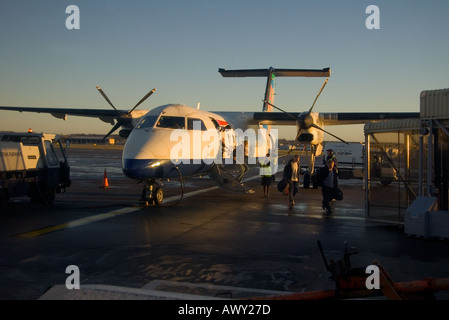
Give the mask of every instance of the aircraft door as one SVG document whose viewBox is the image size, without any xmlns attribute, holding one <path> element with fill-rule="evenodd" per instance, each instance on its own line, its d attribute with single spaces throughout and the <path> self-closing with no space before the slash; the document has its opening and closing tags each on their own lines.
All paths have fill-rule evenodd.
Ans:
<svg viewBox="0 0 449 320">
<path fill-rule="evenodd" d="M 198 118 L 187 118 L 187 130 L 188 130 L 191 143 L 190 144 L 190 151 L 191 159 L 196 163 L 205 162 L 208 164 L 212 164 L 216 158 L 219 152 L 219 145 L 220 141 L 219 137 L 218 132 L 215 128 L 211 129 L 208 129 L 203 120 Z"/>
</svg>

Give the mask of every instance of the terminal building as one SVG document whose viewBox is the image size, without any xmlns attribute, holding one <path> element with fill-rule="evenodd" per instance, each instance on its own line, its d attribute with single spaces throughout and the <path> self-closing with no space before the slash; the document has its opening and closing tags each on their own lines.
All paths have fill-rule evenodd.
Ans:
<svg viewBox="0 0 449 320">
<path fill-rule="evenodd" d="M 406 233 L 427 237 L 449 238 L 449 193 L 448 189 L 449 171 L 449 89 L 422 91 L 420 97 L 420 118 L 368 123 L 364 126 L 365 140 L 365 169 L 366 215 L 368 219 L 404 223 Z"/>
<path fill-rule="evenodd" d="M 105 139 L 104 140 L 104 135 L 86 134 L 79 134 L 77 135 L 70 135 L 64 136 L 64 140 L 66 144 L 73 145 L 71 144 L 92 145 L 122 145 L 125 143 L 125 139 L 117 135 L 112 135 Z"/>
</svg>

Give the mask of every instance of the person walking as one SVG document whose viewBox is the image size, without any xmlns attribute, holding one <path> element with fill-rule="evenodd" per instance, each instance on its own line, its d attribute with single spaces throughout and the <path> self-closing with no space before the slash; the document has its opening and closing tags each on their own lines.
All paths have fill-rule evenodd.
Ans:
<svg viewBox="0 0 449 320">
<path fill-rule="evenodd" d="M 322 187 L 322 194 L 323 198 L 322 203 L 322 209 L 326 210 L 326 214 L 332 214 L 332 210 L 329 203 L 331 201 L 338 190 L 338 175 L 336 171 L 335 164 L 333 160 L 329 159 L 324 167 L 319 170 L 318 175 L 318 180 Z"/>
<path fill-rule="evenodd" d="M 323 164 L 326 166 L 328 160 L 333 160 L 334 164 L 334 168 L 338 175 L 338 160 L 334 153 L 333 149 L 327 149 L 327 155 L 325 159 L 323 159 Z"/>
<path fill-rule="evenodd" d="M 267 153 L 266 158 L 260 162 L 261 186 L 262 185 L 263 186 L 264 196 L 264 198 L 268 198 L 269 196 L 270 187 L 274 177 L 272 173 L 270 157 L 270 153 Z"/>
<path fill-rule="evenodd" d="M 287 181 L 289 188 L 289 209 L 292 209 L 294 204 L 295 204 L 294 199 L 295 196 L 298 191 L 298 187 L 300 171 L 300 159 L 299 155 L 294 155 L 293 159 L 292 159 L 288 162 L 284 168 L 283 174 L 283 178 Z"/>
</svg>

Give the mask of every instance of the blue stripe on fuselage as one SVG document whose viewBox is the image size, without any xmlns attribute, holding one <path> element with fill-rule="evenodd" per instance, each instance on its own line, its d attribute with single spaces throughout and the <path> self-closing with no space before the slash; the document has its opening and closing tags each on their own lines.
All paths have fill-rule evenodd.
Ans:
<svg viewBox="0 0 449 320">
<path fill-rule="evenodd" d="M 189 176 L 206 172 L 211 166 L 211 164 L 207 164 L 203 161 L 199 164 L 194 164 L 192 160 L 182 161 L 178 165 L 169 160 L 145 159 L 123 159 L 122 166 L 123 173 L 128 177 L 133 179 L 144 180 L 154 178 L 158 179 L 163 178 L 179 178 L 179 173 L 176 167 L 178 167 L 181 172 L 182 176 Z"/>
</svg>

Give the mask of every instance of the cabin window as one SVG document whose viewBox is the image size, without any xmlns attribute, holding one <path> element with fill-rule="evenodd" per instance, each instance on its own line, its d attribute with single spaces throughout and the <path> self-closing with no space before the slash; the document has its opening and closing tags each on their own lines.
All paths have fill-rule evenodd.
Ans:
<svg viewBox="0 0 449 320">
<path fill-rule="evenodd" d="M 152 128 L 154 125 L 158 117 L 159 116 L 148 116 L 144 117 L 138 125 L 137 128 Z"/>
<path fill-rule="evenodd" d="M 187 128 L 189 130 L 194 130 L 194 128 L 200 128 L 201 131 L 206 131 L 207 129 L 204 123 L 201 119 L 189 118 L 187 120 L 188 125 Z M 194 123 L 197 122 L 196 124 Z M 198 124 L 199 122 L 199 126 Z"/>
<path fill-rule="evenodd" d="M 180 129 L 185 129 L 185 119 L 184 117 L 166 116 L 161 116 L 156 126 L 159 128 L 163 128 Z"/>
</svg>

